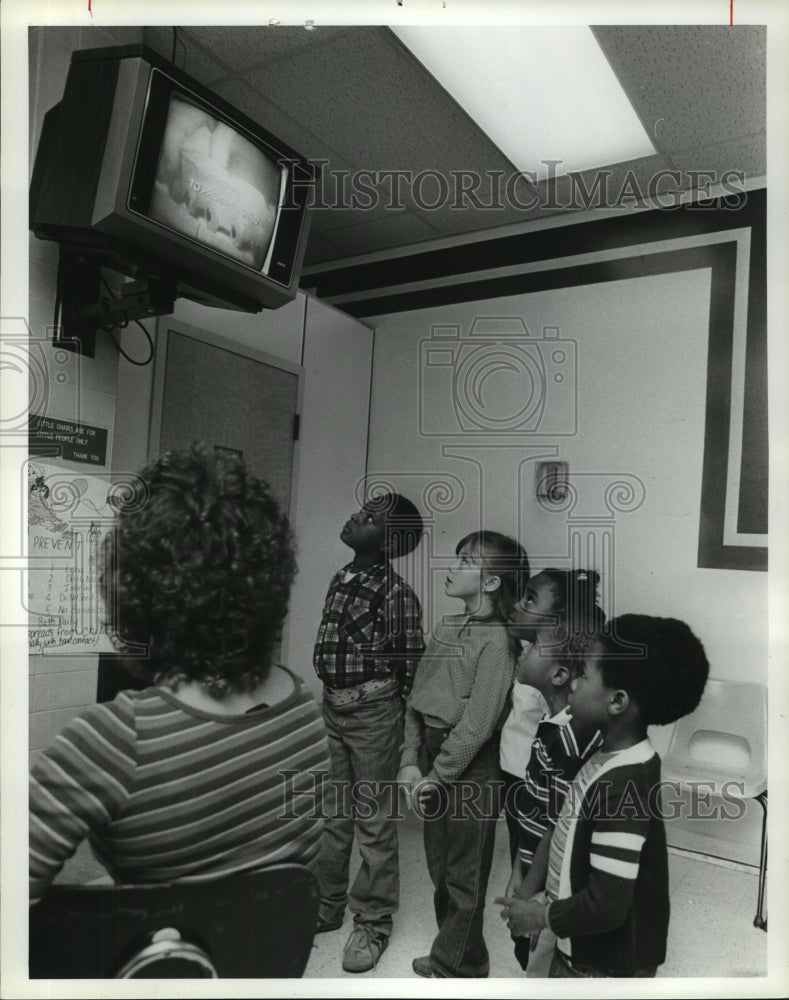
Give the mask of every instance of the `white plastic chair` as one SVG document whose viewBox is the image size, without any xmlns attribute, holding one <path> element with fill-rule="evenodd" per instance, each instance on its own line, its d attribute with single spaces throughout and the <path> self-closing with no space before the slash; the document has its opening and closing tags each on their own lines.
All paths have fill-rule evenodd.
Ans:
<svg viewBox="0 0 789 1000">
<path fill-rule="evenodd" d="M 686 785 L 692 782 L 705 782 L 705 795 L 710 782 L 714 783 L 711 795 L 718 798 L 756 799 L 763 808 L 757 910 L 753 925 L 766 931 L 767 921 L 764 911 L 767 856 L 767 690 L 764 685 L 751 682 L 733 682 L 709 679 L 697 710 L 677 721 L 662 764 L 662 776 L 664 781 Z"/>
</svg>

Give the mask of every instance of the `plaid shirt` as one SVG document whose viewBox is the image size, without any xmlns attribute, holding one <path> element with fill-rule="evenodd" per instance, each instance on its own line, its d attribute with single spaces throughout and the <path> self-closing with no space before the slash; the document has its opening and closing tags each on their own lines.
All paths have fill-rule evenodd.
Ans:
<svg viewBox="0 0 789 1000">
<path fill-rule="evenodd" d="M 412 589 L 385 561 L 357 573 L 346 580 L 351 564 L 340 570 L 333 578 L 329 587 L 314 652 L 313 661 L 316 672 L 325 685 L 337 688 L 353 687 L 374 678 L 399 677 L 404 695 L 410 691 L 415 671 L 425 647 L 422 631 L 420 603 Z"/>
</svg>

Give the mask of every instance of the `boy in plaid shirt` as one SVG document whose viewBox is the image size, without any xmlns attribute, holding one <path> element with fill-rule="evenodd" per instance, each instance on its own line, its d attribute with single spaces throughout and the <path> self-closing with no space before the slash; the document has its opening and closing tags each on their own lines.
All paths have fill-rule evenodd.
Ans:
<svg viewBox="0 0 789 1000">
<path fill-rule="evenodd" d="M 389 560 L 407 555 L 419 545 L 423 531 L 422 517 L 411 502 L 398 494 L 387 494 L 369 501 L 345 523 L 339 538 L 354 551 L 354 559 L 334 575 L 328 591 L 314 653 L 314 667 L 324 686 L 323 713 L 329 740 L 334 793 L 323 807 L 327 818 L 317 870 L 321 886 L 321 905 L 317 932 L 330 931 L 341 926 L 346 903 L 354 914 L 354 925 L 343 952 L 342 968 L 352 973 L 372 970 L 387 945 L 399 899 L 398 841 L 392 798 L 403 733 L 404 696 L 409 692 L 424 647 L 420 603 L 410 586 L 392 568 Z M 350 892 L 347 885 L 355 827 L 362 863 Z M 354 810 L 355 791 L 363 792 L 364 806 Z"/>
</svg>

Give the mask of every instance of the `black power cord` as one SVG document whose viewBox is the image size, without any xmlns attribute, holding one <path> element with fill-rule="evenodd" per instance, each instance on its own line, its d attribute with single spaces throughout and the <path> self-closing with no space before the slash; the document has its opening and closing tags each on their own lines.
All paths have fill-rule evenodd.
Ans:
<svg viewBox="0 0 789 1000">
<path fill-rule="evenodd" d="M 125 316 L 122 322 L 114 322 L 109 326 L 102 327 L 109 336 L 115 345 L 120 355 L 131 364 L 136 366 L 143 367 L 151 363 L 153 359 L 155 351 L 154 345 L 151 337 L 148 331 L 140 321 L 135 319 L 133 322 L 140 327 L 144 334 L 149 346 L 149 350 L 148 357 L 141 361 L 133 358 L 126 353 L 112 332 L 115 329 L 124 329 L 128 326 L 129 320 Z M 105 288 L 111 299 L 117 300 L 105 279 L 102 275 L 101 281 Z"/>
</svg>

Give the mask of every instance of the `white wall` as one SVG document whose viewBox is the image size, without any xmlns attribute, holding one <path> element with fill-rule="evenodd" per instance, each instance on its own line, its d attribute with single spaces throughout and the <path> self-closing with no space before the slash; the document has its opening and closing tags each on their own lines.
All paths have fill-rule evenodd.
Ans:
<svg viewBox="0 0 789 1000">
<path fill-rule="evenodd" d="M 392 477 L 423 506 L 426 485 L 449 475 L 457 498 L 435 514 L 433 555 L 423 560 L 421 592 L 433 621 L 439 612 L 457 610 L 443 594 L 441 565 L 462 535 L 481 526 L 519 535 L 534 565 L 569 565 L 568 529 L 575 518 L 581 537 L 599 540 L 606 531 L 613 540 L 613 569 L 605 566 L 599 550 L 589 554 L 584 544 L 572 562 L 591 565 L 603 571 L 603 601 L 608 615 L 637 612 L 685 619 L 705 644 L 713 677 L 767 682 L 767 582 L 765 573 L 699 569 L 696 564 L 703 450 L 710 274 L 705 269 L 402 313 L 377 318 L 368 474 Z M 519 317 L 525 320 L 532 338 L 541 338 L 543 326 L 558 326 L 562 338 L 577 342 L 578 424 L 574 436 L 500 435 L 481 437 L 459 432 L 448 379 L 442 389 L 434 372 L 425 371 L 425 343 L 436 343 L 433 326 L 458 324 L 466 337 L 476 317 Z M 555 447 L 581 492 L 573 512 L 548 512 L 534 496 L 534 453 Z M 757 850 L 760 812 L 756 806 L 745 821 L 727 826 L 693 824 L 694 838 L 733 839 L 720 853 L 753 861 Z M 515 375 L 494 371 L 482 391 L 500 393 L 494 401 L 499 416 L 517 412 L 528 389 Z M 634 511 L 610 511 L 604 501 L 604 487 L 622 476 L 645 489 L 644 501 Z M 653 732 L 658 750 L 665 747 L 671 727 Z M 446 427 L 444 436 L 425 435 L 424 431 Z M 419 399 L 420 365 L 426 390 Z"/>
<path fill-rule="evenodd" d="M 534 565 L 568 565 L 568 526 L 575 520 L 588 526 L 595 519 L 613 523 L 615 583 L 612 589 L 604 579 L 603 595 L 609 615 L 633 611 L 684 618 L 705 643 L 715 677 L 767 681 L 766 573 L 701 569 L 696 566 L 703 446 L 708 322 L 709 271 L 698 270 L 391 315 L 377 320 L 371 415 L 369 473 L 396 475 L 417 493 L 431 475 L 452 474 L 463 483 L 464 501 L 447 514 L 436 514 L 437 555 L 449 555 L 461 535 L 480 526 L 518 533 Z M 433 324 L 457 324 L 466 335 L 475 317 L 520 316 L 537 340 L 544 326 L 559 326 L 561 338 L 577 342 L 578 427 L 574 436 L 503 434 L 476 437 L 467 432 L 432 437 L 420 432 L 420 407 L 431 427 L 457 427 L 448 380 L 445 393 L 419 402 L 420 343 L 430 341 Z M 582 493 L 572 513 L 545 510 L 534 497 L 534 464 L 528 451 L 546 452 L 553 448 L 569 463 L 571 480 Z M 623 476 L 644 486 L 644 502 L 634 511 L 611 511 L 604 501 L 604 486 Z M 511 404 L 500 403 L 501 412 L 515 412 L 526 390 L 514 376 L 495 384 L 512 392 Z"/>
</svg>

